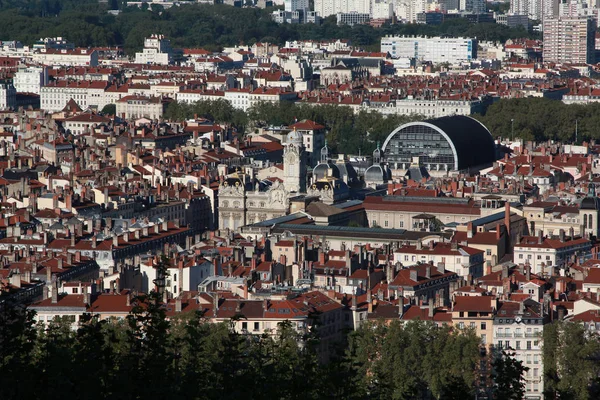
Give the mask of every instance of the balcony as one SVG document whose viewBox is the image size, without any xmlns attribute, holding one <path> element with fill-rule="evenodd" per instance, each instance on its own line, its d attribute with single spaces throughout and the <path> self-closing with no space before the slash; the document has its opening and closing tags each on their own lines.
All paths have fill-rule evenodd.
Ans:
<svg viewBox="0 0 600 400">
<path fill-rule="evenodd" d="M 512 334 L 510 333 L 496 333 L 495 336 L 497 338 L 512 338 Z"/>
<path fill-rule="evenodd" d="M 528 338 L 536 338 L 540 336 L 539 332 L 537 333 L 525 333 L 525 337 Z"/>
<path fill-rule="evenodd" d="M 523 337 L 523 333 L 514 333 L 514 338 L 521 338 Z"/>
</svg>

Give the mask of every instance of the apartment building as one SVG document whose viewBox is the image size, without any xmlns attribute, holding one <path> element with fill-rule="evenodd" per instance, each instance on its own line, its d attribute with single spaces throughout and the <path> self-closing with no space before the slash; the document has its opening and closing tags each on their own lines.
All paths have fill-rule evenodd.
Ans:
<svg viewBox="0 0 600 400">
<path fill-rule="evenodd" d="M 525 399 L 543 399 L 544 382 L 543 377 L 543 357 L 541 344 L 544 324 L 549 321 L 541 304 L 529 298 L 521 302 L 511 301 L 500 302 L 493 320 L 493 345 L 499 350 L 505 350 L 514 351 L 516 360 L 521 361 L 525 367 L 530 369 L 524 374 L 526 394 Z"/>
<path fill-rule="evenodd" d="M 591 257 L 590 250 L 591 252 L 592 244 L 589 239 L 578 237 L 566 237 L 563 231 L 557 239 L 545 237 L 540 230 L 538 236 L 524 236 L 514 247 L 514 261 L 517 263 L 526 263 L 530 265 L 532 269 L 532 273 L 541 275 L 546 274 L 551 275 L 552 268 L 557 267 L 562 267 L 575 256 L 582 257 L 583 259 Z"/>
<path fill-rule="evenodd" d="M 163 35 L 152 34 L 149 38 L 145 38 L 143 51 L 135 53 L 135 64 L 152 64 L 167 65 L 171 63 L 172 59 L 172 50 L 170 44 L 170 40 L 166 39 Z"/>
<path fill-rule="evenodd" d="M 402 263 L 404 265 L 409 265 L 419 263 L 433 263 L 433 265 L 443 265 L 446 270 L 457 274 L 468 281 L 483 275 L 484 251 L 455 243 L 445 243 L 430 241 L 427 246 L 418 241 L 415 246 L 404 245 L 394 251 L 394 262 Z"/>
<path fill-rule="evenodd" d="M 340 13 L 346 13 L 371 14 L 371 0 L 315 0 L 314 5 L 314 11 L 316 11 L 321 18 L 323 18 Z"/>
<path fill-rule="evenodd" d="M 13 78 L 13 84 L 17 92 L 26 93 L 31 93 L 40 94 L 42 87 L 48 84 L 48 71 L 47 67 L 39 66 L 23 66 L 18 69 Z"/>
<path fill-rule="evenodd" d="M 84 48 L 68 49 L 64 49 L 42 48 L 39 53 L 35 53 L 31 55 L 32 61 L 38 64 L 53 66 L 91 66 L 93 67 L 98 65 L 98 54 L 96 50 Z"/>
<path fill-rule="evenodd" d="M 543 40 L 544 44 L 543 49 L 543 58 L 544 62 L 550 62 L 576 64 L 578 63 L 587 64 L 594 63 L 595 59 L 595 37 L 597 25 L 596 19 L 585 16 L 579 16 L 567 17 L 562 16 L 553 18 L 546 18 L 544 21 Z"/>
<path fill-rule="evenodd" d="M 393 58 L 413 58 L 422 61 L 429 61 L 435 63 L 444 63 L 457 64 L 463 62 L 469 62 L 477 58 L 477 40 L 472 38 L 453 38 L 429 37 L 385 36 L 381 40 L 381 52 L 388 52 Z"/>
</svg>

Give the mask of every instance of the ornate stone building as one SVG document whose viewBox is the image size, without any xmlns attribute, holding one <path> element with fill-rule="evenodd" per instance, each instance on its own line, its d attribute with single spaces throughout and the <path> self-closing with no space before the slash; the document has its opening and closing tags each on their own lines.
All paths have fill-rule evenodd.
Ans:
<svg viewBox="0 0 600 400">
<path fill-rule="evenodd" d="M 288 134 L 287 141 L 284 151 L 284 179 L 270 178 L 259 180 L 245 173 L 239 172 L 228 175 L 221 183 L 219 187 L 219 228 L 236 230 L 242 226 L 286 215 L 289 211 L 289 198 L 297 194 L 306 192 L 306 162 L 302 134 L 294 131 Z"/>
<path fill-rule="evenodd" d="M 237 173 L 228 176 L 219 186 L 219 228 L 236 230 L 242 226 L 286 215 L 289 209 L 289 193 L 281 181 L 277 180 L 273 182 L 269 180 L 258 181 L 245 174 Z"/>
</svg>

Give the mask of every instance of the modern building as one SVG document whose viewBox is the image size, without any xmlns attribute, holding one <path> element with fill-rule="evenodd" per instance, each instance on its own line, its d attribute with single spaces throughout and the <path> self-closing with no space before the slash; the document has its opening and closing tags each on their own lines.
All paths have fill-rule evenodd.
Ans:
<svg viewBox="0 0 600 400">
<path fill-rule="evenodd" d="M 170 44 L 170 40 L 166 39 L 163 35 L 154 34 L 145 39 L 143 52 L 137 52 L 135 56 L 135 63 L 140 64 L 152 64 L 167 65 L 171 63 L 172 59 L 172 50 Z"/>
<path fill-rule="evenodd" d="M 386 161 L 390 164 L 395 164 L 395 168 L 407 169 L 416 161 L 430 170 L 445 171 L 459 171 L 472 169 L 491 164 L 496 160 L 496 152 L 493 137 L 487 128 L 477 120 L 466 116 L 450 116 L 425 121 L 408 123 L 399 127 L 388 136 L 382 147 Z"/>
<path fill-rule="evenodd" d="M 309 0 L 285 0 L 284 3 L 285 8 L 283 9 L 287 12 L 291 12 L 299 10 L 303 11 L 307 11 L 310 7 L 309 2 Z"/>
<path fill-rule="evenodd" d="M 371 0 L 315 0 L 314 5 L 314 9 L 322 19 L 332 15 L 336 15 L 339 13 L 347 13 L 370 14 L 371 10 Z"/>
<path fill-rule="evenodd" d="M 381 52 L 386 52 L 395 58 L 414 58 L 421 61 L 429 61 L 435 63 L 446 63 L 455 64 L 463 62 L 469 62 L 477 57 L 477 40 L 470 38 L 453 38 L 431 37 L 386 36 L 381 39 Z"/>
<path fill-rule="evenodd" d="M 585 16 L 577 16 L 575 17 L 567 17 L 547 18 L 544 20 L 543 37 L 543 61 L 548 62 L 579 64 L 589 64 L 594 63 L 595 57 L 595 37 L 597 25 L 596 19 Z"/>
<path fill-rule="evenodd" d="M 364 24 L 371 20 L 370 14 L 367 13 L 350 12 L 346 13 L 337 13 L 337 25 L 349 25 L 351 26 L 359 24 Z"/>
<path fill-rule="evenodd" d="M 514 28 L 523 27 L 524 29 L 528 29 L 529 22 L 529 18 L 527 14 L 499 14 L 495 16 L 496 23 L 508 26 L 510 28 Z"/>
</svg>

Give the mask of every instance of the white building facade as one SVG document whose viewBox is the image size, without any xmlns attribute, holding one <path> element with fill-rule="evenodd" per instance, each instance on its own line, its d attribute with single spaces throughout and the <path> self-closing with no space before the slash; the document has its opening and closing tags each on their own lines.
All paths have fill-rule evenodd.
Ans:
<svg viewBox="0 0 600 400">
<path fill-rule="evenodd" d="M 13 78 L 13 84 L 17 92 L 26 93 L 31 93 L 40 94 L 41 88 L 48 83 L 48 72 L 47 67 L 39 66 L 28 66 L 23 68 L 19 68 Z"/>
<path fill-rule="evenodd" d="M 168 65 L 172 60 L 172 51 L 169 40 L 164 37 L 164 35 L 157 35 L 155 34 L 145 39 L 143 52 L 137 52 L 135 56 L 135 64 L 151 64 Z"/>
<path fill-rule="evenodd" d="M 386 36 L 381 39 L 381 52 L 389 52 L 392 57 L 397 58 L 414 58 L 421 61 L 429 61 L 435 63 L 444 63 L 457 64 L 463 62 L 469 62 L 477 58 L 477 40 L 470 38 L 412 37 Z"/>
</svg>

